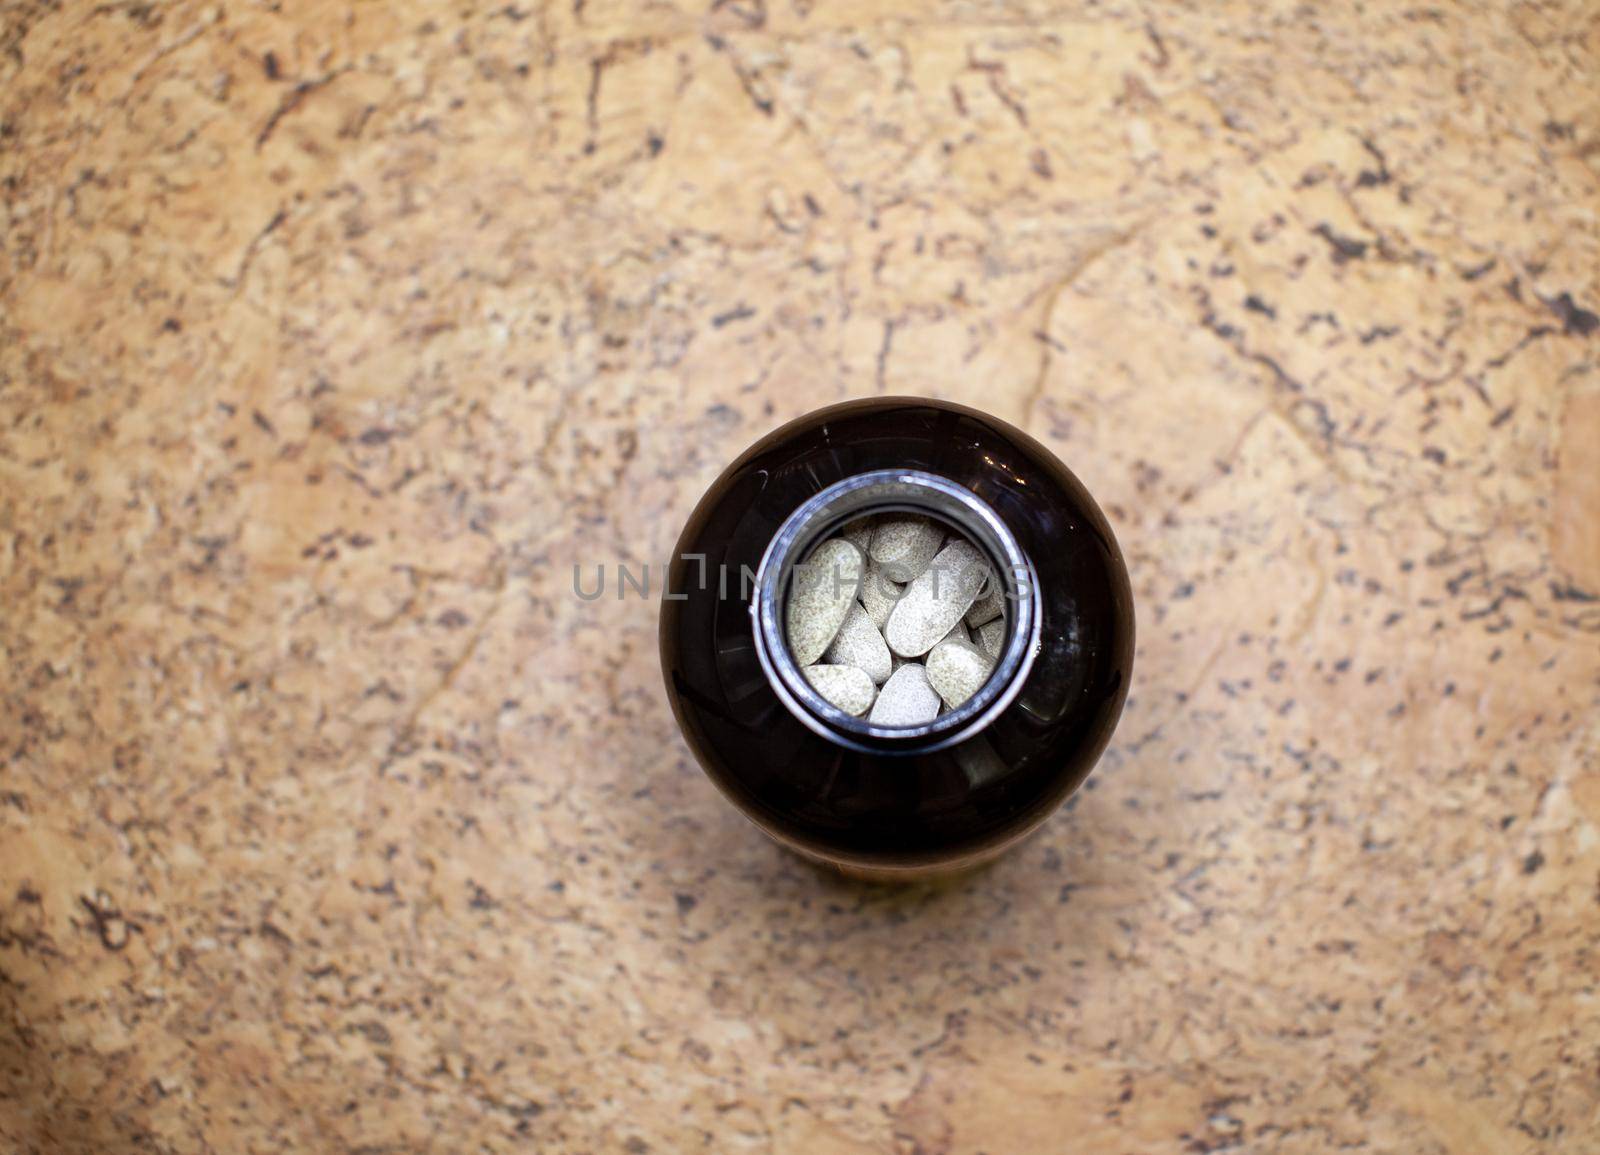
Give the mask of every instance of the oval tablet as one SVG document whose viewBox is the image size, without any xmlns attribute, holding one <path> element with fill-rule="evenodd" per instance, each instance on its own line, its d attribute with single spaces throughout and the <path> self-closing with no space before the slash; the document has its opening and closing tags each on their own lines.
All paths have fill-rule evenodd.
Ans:
<svg viewBox="0 0 1600 1155">
<path fill-rule="evenodd" d="M 989 571 L 988 564 L 980 549 L 965 541 L 954 541 L 942 549 L 923 573 L 910 583 L 903 596 L 891 612 L 884 631 L 886 641 L 893 652 L 910 658 L 924 654 L 949 633 L 971 606 Z"/>
<path fill-rule="evenodd" d="M 847 525 L 841 532 L 840 536 L 854 545 L 862 552 L 863 556 L 869 556 L 869 546 L 874 533 L 875 519 L 872 515 L 858 518 Z"/>
<path fill-rule="evenodd" d="M 975 629 L 1001 615 L 1005 607 L 1005 594 L 1000 582 L 991 577 L 982 594 L 965 614 L 965 624 L 969 627 Z"/>
<path fill-rule="evenodd" d="M 1002 616 L 985 623 L 976 630 L 978 647 L 993 661 L 997 661 L 1005 641 L 1006 633 L 1006 621 Z"/>
<path fill-rule="evenodd" d="M 860 601 L 875 626 L 881 631 L 886 625 L 890 612 L 903 595 L 905 586 L 888 578 L 879 563 L 869 560 L 860 590 Z"/>
<path fill-rule="evenodd" d="M 863 557 L 853 544 L 843 539 L 834 539 L 823 543 L 793 572 L 786 617 L 789 644 L 796 663 L 803 666 L 816 663 L 838 632 L 855 601 L 863 569 Z"/>
<path fill-rule="evenodd" d="M 911 581 L 924 572 L 939 551 L 945 532 L 942 526 L 927 518 L 900 515 L 885 518 L 876 525 L 871 542 L 870 557 L 879 564 L 890 579 L 902 583 Z"/>
<path fill-rule="evenodd" d="M 988 679 L 993 667 L 992 661 L 969 643 L 961 641 L 945 641 L 935 646 L 926 658 L 925 669 L 928 682 L 950 708 L 954 709 L 960 706 L 979 690 Z"/>
<path fill-rule="evenodd" d="M 874 684 L 883 684 L 892 674 L 891 653 L 881 634 L 860 604 L 852 603 L 838 632 L 824 654 L 824 662 L 831 664 L 856 667 L 866 672 Z"/>
<path fill-rule="evenodd" d="M 924 725 L 934 720 L 939 712 L 940 698 L 930 685 L 922 664 L 908 663 L 896 670 L 879 692 L 868 719 L 873 724 L 887 726 L 905 726 Z"/>
<path fill-rule="evenodd" d="M 824 699 L 842 711 L 852 716 L 860 716 L 872 705 L 877 689 L 864 671 L 850 666 L 828 665 L 810 665 L 802 668 L 802 672 L 808 681 Z"/>
</svg>

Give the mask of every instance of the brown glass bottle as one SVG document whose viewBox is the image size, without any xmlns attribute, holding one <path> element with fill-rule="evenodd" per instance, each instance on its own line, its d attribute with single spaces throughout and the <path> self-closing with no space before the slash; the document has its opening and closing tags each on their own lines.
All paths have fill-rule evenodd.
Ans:
<svg viewBox="0 0 1600 1155">
<path fill-rule="evenodd" d="M 776 840 L 809 857 L 861 875 L 914 877 L 982 862 L 1031 832 L 1083 781 L 1102 752 L 1120 715 L 1131 672 L 1135 620 L 1127 572 L 1110 528 L 1088 492 L 1049 450 L 1016 428 L 976 410 L 928 399 L 899 397 L 844 403 L 813 412 L 785 425 L 744 452 L 713 484 L 689 518 L 670 565 L 659 631 L 666 690 L 685 738 L 708 775 L 737 807 Z M 780 601 L 788 571 L 811 546 L 861 513 L 898 510 L 929 514 L 965 534 L 987 552 L 1007 592 L 1007 632 L 994 676 L 972 700 L 925 726 L 887 730 L 840 714 L 809 689 L 782 643 Z"/>
</svg>

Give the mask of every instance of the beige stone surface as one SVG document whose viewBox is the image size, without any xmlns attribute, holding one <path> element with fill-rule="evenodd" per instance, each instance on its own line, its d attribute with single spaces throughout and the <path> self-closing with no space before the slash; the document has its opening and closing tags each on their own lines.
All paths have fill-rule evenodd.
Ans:
<svg viewBox="0 0 1600 1155">
<path fill-rule="evenodd" d="M 1590 1152 L 1600 1127 L 1600 331 L 1600 33 L 1594 4 L 855 2 L 290 3 L 3 4 L 0 30 L 0 1148 L 30 1152 L 514 1151 L 977 1155 L 1157 1151 Z M 1092 787 L 999 865 L 942 889 L 875 890 L 823 877 L 760 839 L 689 763 L 658 683 L 654 600 L 574 597 L 573 563 L 659 567 L 694 501 L 725 461 L 779 421 L 827 401 L 888 390 L 963 399 L 1023 425 L 1059 453 L 1103 501 L 1131 562 L 1142 622 L 1133 698 Z"/>
</svg>

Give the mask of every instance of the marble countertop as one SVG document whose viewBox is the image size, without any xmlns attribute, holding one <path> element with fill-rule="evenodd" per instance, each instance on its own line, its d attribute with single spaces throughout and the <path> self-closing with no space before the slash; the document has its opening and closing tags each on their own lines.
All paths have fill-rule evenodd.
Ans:
<svg viewBox="0 0 1600 1155">
<path fill-rule="evenodd" d="M 1330 6 L 764 0 L 417 4 L 8 4 L 0 30 L 0 1147 L 25 1152 L 515 1151 L 845 1155 L 1035 1155 L 1054 1151 L 1579 1153 L 1600 1131 L 1600 109 L 1600 15 L 1591 3 Z M 574 598 L 573 564 L 662 565 L 691 506 L 725 462 L 777 423 L 833 399 L 920 392 L 985 407 L 1044 440 L 1102 500 L 1128 557 L 1141 613 L 1135 685 L 1120 731 L 1087 790 L 1000 864 L 949 886 L 886 890 L 829 879 L 763 841 L 690 763 L 659 686 L 655 599 Z"/>
</svg>

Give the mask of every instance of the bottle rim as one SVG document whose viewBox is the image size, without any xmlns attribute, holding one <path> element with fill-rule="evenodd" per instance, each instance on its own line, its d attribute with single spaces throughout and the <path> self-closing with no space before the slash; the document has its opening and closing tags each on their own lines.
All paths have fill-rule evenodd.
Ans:
<svg viewBox="0 0 1600 1155">
<path fill-rule="evenodd" d="M 1033 564 L 1008 526 L 991 505 L 968 488 L 932 472 L 916 469 L 888 469 L 865 472 L 841 479 L 808 498 L 782 524 L 769 542 L 756 572 L 754 596 L 750 608 L 757 657 L 776 696 L 806 727 L 840 746 L 871 753 L 912 755 L 942 749 L 963 742 L 987 728 L 1018 696 L 1038 651 L 1041 628 L 1040 596 Z M 807 681 L 789 649 L 785 632 L 785 595 L 795 569 L 817 545 L 849 521 L 865 514 L 911 512 L 930 516 L 966 533 L 986 554 L 1002 584 L 1007 611 L 1007 634 L 999 657 L 986 683 L 960 707 L 940 714 L 932 722 L 910 726 L 886 726 L 850 715 L 825 700 Z"/>
</svg>

